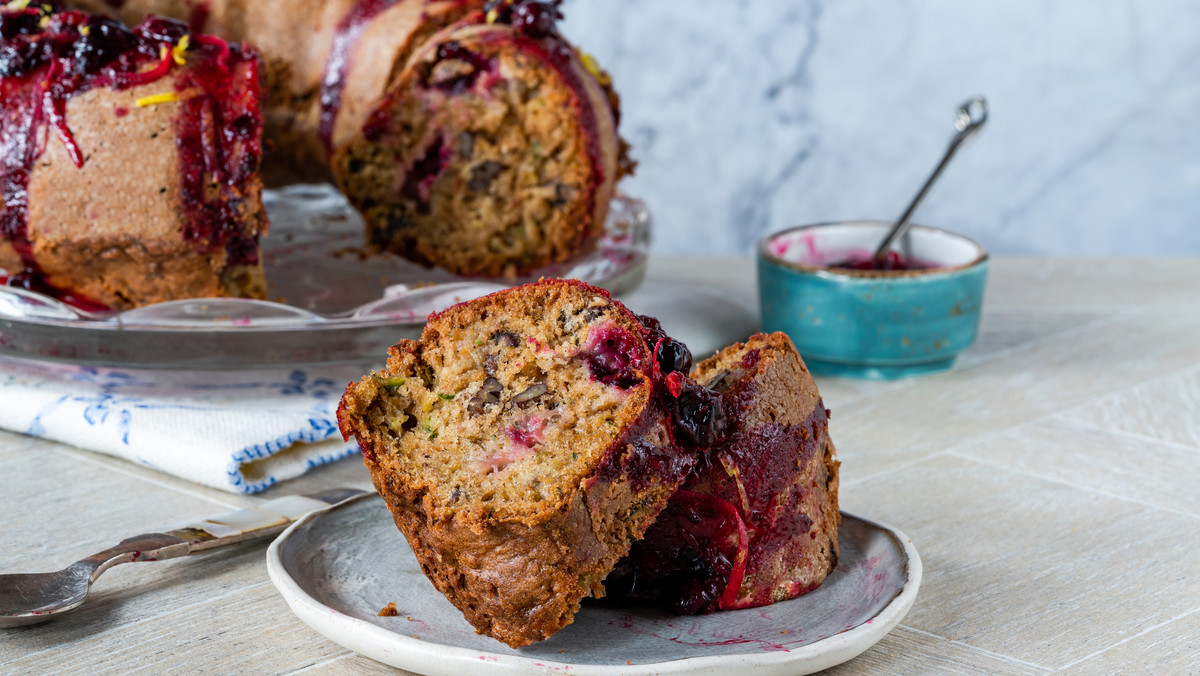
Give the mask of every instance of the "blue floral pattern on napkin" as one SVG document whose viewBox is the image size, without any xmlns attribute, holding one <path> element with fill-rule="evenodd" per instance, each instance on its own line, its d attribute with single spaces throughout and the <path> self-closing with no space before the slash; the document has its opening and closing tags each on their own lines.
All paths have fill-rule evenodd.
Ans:
<svg viewBox="0 0 1200 676">
<path fill-rule="evenodd" d="M 230 373 L 130 371 L 0 359 L 0 427 L 116 456 L 183 478 L 230 491 L 253 493 L 317 467 L 355 454 L 357 447 L 340 439 L 335 410 L 345 384 L 362 375 L 359 367 Z"/>
</svg>

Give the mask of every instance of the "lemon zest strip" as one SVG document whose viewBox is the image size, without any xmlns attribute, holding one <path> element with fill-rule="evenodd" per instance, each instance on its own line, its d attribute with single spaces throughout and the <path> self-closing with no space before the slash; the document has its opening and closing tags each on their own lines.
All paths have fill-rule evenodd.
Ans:
<svg viewBox="0 0 1200 676">
<path fill-rule="evenodd" d="M 169 92 L 151 95 L 139 98 L 135 102 L 135 106 L 139 108 L 174 102 L 184 101 L 194 97 L 201 93 L 198 89 L 189 89 L 179 92 Z"/>
<path fill-rule="evenodd" d="M 171 55 L 174 62 L 178 65 L 182 66 L 186 65 L 186 56 L 185 52 L 189 49 L 190 43 L 190 35 L 184 35 L 179 41 L 171 50 Z"/>
<path fill-rule="evenodd" d="M 579 51 L 578 53 L 581 62 L 585 69 L 603 85 L 607 85 L 611 83 L 611 76 L 601 68 L 595 58 L 591 55 L 585 52 Z"/>
</svg>

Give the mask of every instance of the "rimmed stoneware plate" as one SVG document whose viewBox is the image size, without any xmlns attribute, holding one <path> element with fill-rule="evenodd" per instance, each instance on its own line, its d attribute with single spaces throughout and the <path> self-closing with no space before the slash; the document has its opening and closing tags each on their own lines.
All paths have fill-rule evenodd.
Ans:
<svg viewBox="0 0 1200 676">
<path fill-rule="evenodd" d="M 515 650 L 476 632 L 425 577 L 379 496 L 370 495 L 306 516 L 286 531 L 267 550 L 268 575 L 296 615 L 317 632 L 350 650 L 386 664 L 428 675 L 560 673 L 587 675 L 752 673 L 759 675 L 811 673 L 847 661 L 873 645 L 900 622 L 915 600 L 922 574 L 921 561 L 910 539 L 895 529 L 844 513 L 839 535 L 841 555 L 837 569 L 818 590 L 796 599 L 766 607 L 685 618 L 647 609 L 613 608 L 587 602 L 570 625 L 543 643 Z M 383 618 L 377 615 L 389 603 L 395 603 L 398 615 Z"/>
</svg>

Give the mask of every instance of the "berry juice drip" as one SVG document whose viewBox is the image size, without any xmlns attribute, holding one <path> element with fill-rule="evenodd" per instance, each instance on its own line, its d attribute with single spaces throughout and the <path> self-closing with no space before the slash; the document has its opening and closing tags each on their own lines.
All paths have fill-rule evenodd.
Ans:
<svg viewBox="0 0 1200 676">
<path fill-rule="evenodd" d="M 103 309 L 99 304 L 81 299 L 51 284 L 36 261 L 28 230 L 28 189 L 34 164 L 46 148 L 50 128 L 77 167 L 83 167 L 86 155 L 73 136 L 66 113 L 68 99 L 92 89 L 106 87 L 121 90 L 157 82 L 194 57 L 200 61 L 175 83 L 188 107 L 208 106 L 208 116 L 182 115 L 180 124 L 206 125 L 205 153 L 187 155 L 188 133 L 179 134 L 185 206 L 189 223 L 187 237 L 223 246 L 238 239 L 235 219 L 229 214 L 212 214 L 205 207 L 208 201 L 189 199 L 189 180 L 201 174 L 221 185 L 233 185 L 248 178 L 257 167 L 260 154 L 257 67 L 253 55 L 211 38 L 192 38 L 187 24 L 153 16 L 132 30 L 108 18 L 38 5 L 27 8 L 0 11 L 0 183 L 5 193 L 0 219 L 0 236 L 11 243 L 25 268 L 9 277 L 6 283 L 54 296 L 90 310 Z M 243 66 L 253 81 L 243 88 L 243 100 L 229 91 L 227 76 L 231 66 Z M 247 248 L 240 241 L 235 248 L 241 253 Z"/>
<path fill-rule="evenodd" d="M 182 198 L 186 213 L 184 236 L 200 250 L 210 252 L 224 247 L 227 265 L 252 265 L 258 262 L 257 235 L 247 235 L 241 224 L 242 187 L 257 171 L 261 157 L 261 120 L 258 85 L 258 62 L 252 52 L 208 36 L 197 36 L 197 47 L 189 58 L 189 67 L 176 81 L 175 90 L 188 97 L 182 101 L 183 111 L 176 119 L 177 149 L 181 166 Z"/>
<path fill-rule="evenodd" d="M 359 0 L 352 10 L 340 21 L 335 31 L 331 52 L 326 65 L 324 78 L 321 86 L 318 136 L 328 154 L 333 154 L 332 139 L 337 117 L 340 110 L 346 82 L 355 57 L 357 46 L 369 22 L 381 13 L 395 4 L 398 0 Z"/>
</svg>

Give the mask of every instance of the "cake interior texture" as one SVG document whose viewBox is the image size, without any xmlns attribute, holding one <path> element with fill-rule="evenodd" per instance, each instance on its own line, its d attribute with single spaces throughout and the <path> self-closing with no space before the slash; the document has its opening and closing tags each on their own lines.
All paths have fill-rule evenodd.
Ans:
<svg viewBox="0 0 1200 676">
<path fill-rule="evenodd" d="M 665 342 L 658 333 L 601 290 L 580 283 L 555 280 L 521 287 L 457 306 L 431 318 L 420 341 L 404 341 L 393 347 L 387 368 L 349 386 L 338 413 L 344 435 L 356 435 L 375 484 L 432 583 L 481 631 L 515 647 L 548 637 L 571 621 L 583 596 L 603 596 L 602 580 L 647 528 L 695 462 L 695 450 L 678 445 L 663 399 L 666 390 L 654 350 Z"/>
<path fill-rule="evenodd" d="M 340 149 L 333 160 L 341 186 L 365 215 L 370 244 L 427 263 L 436 263 L 461 274 L 512 275 L 577 255 L 595 244 L 618 172 L 614 115 L 603 89 L 577 63 L 574 53 L 549 38 L 537 41 L 505 25 L 475 25 L 468 21 L 433 36 L 414 58 L 364 128 L 362 136 Z"/>
</svg>

